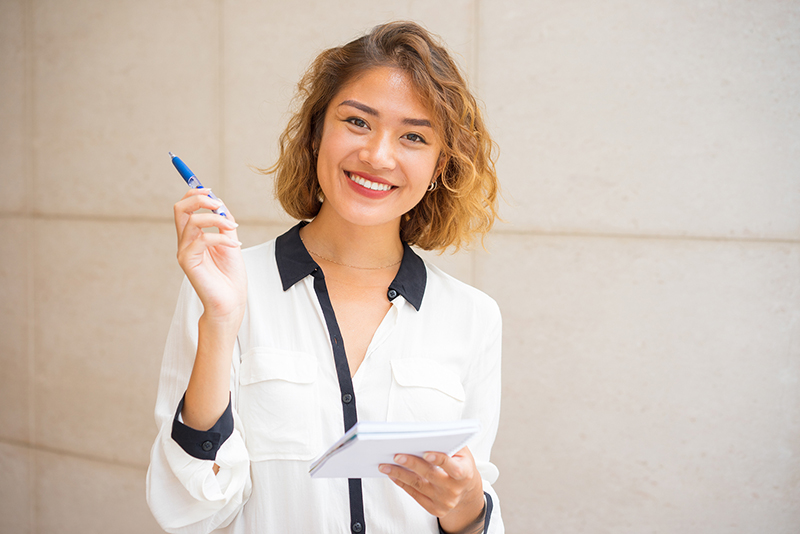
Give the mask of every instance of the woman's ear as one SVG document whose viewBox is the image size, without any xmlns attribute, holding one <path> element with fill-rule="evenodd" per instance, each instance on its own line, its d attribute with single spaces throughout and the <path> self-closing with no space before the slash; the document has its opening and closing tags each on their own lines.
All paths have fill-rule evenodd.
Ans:
<svg viewBox="0 0 800 534">
<path fill-rule="evenodd" d="M 447 162 L 447 158 L 442 151 L 439 156 L 434 174 L 434 180 L 441 175 L 444 169 Z"/>
</svg>

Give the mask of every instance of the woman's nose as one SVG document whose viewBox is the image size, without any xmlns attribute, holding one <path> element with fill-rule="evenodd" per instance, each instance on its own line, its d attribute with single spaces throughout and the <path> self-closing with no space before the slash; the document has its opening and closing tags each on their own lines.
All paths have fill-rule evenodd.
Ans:
<svg viewBox="0 0 800 534">
<path fill-rule="evenodd" d="M 395 166 L 396 162 L 395 147 L 389 135 L 375 135 L 369 137 L 359 154 L 361 160 L 376 169 L 392 170 Z"/>
</svg>

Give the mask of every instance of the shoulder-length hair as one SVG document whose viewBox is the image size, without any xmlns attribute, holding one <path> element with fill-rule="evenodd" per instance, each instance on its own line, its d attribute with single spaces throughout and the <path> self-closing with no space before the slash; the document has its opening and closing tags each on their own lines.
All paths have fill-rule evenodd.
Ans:
<svg viewBox="0 0 800 534">
<path fill-rule="evenodd" d="M 453 248 L 457 250 L 470 242 L 475 235 L 484 236 L 491 228 L 497 215 L 498 182 L 495 167 L 494 143 L 487 130 L 479 107 L 457 66 L 448 53 L 425 29 L 413 22 L 391 22 L 374 28 L 370 33 L 343 46 L 326 50 L 317 57 L 301 79 L 295 99 L 299 105 L 280 138 L 280 154 L 276 164 L 263 172 L 275 174 L 275 195 L 289 215 L 298 219 L 313 219 L 321 208 L 322 196 L 317 176 L 316 150 L 320 142 L 326 110 L 332 99 L 343 86 L 371 68 L 385 66 L 402 69 L 407 74 L 421 99 L 432 110 L 434 125 L 443 145 L 436 188 L 426 193 L 422 200 L 401 218 L 400 233 L 401 240 L 426 250 Z"/>
</svg>

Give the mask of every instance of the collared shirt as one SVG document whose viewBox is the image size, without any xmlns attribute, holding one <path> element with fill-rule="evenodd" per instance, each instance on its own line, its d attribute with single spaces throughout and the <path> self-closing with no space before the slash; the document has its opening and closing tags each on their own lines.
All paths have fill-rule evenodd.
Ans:
<svg viewBox="0 0 800 534">
<path fill-rule="evenodd" d="M 243 251 L 249 280 L 247 308 L 231 362 L 231 406 L 209 432 L 194 431 L 174 419 L 189 380 L 197 345 L 197 323 L 204 307 L 185 279 L 164 354 L 155 417 L 160 430 L 152 450 L 147 479 L 147 498 L 154 516 L 166 531 L 187 533 L 220 531 L 240 533 L 262 532 L 406 534 L 439 532 L 436 519 L 385 476 L 358 480 L 310 478 L 308 464 L 357 421 L 445 421 L 465 418 L 481 420 L 481 432 L 469 445 L 484 482 L 484 490 L 491 503 L 488 534 L 504 532 L 497 497 L 491 486 L 499 474 L 489 458 L 499 421 L 501 321 L 496 303 L 488 296 L 425 263 L 407 246 L 397 275 L 386 291 L 391 307 L 375 333 L 361 364 L 351 380 L 341 339 L 325 285 L 324 274 L 299 241 L 300 224 L 276 240 Z M 213 463 L 221 467 L 214 475 Z"/>
</svg>

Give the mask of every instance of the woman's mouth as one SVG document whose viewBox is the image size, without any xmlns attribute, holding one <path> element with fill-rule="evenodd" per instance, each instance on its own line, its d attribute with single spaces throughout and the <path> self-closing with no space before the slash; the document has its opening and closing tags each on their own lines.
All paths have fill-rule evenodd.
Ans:
<svg viewBox="0 0 800 534">
<path fill-rule="evenodd" d="M 393 186 L 386 184 L 377 182 L 373 182 L 362 177 L 358 175 L 345 171 L 346 176 L 352 181 L 357 184 L 365 188 L 375 191 L 386 191 L 391 190 Z"/>
</svg>

